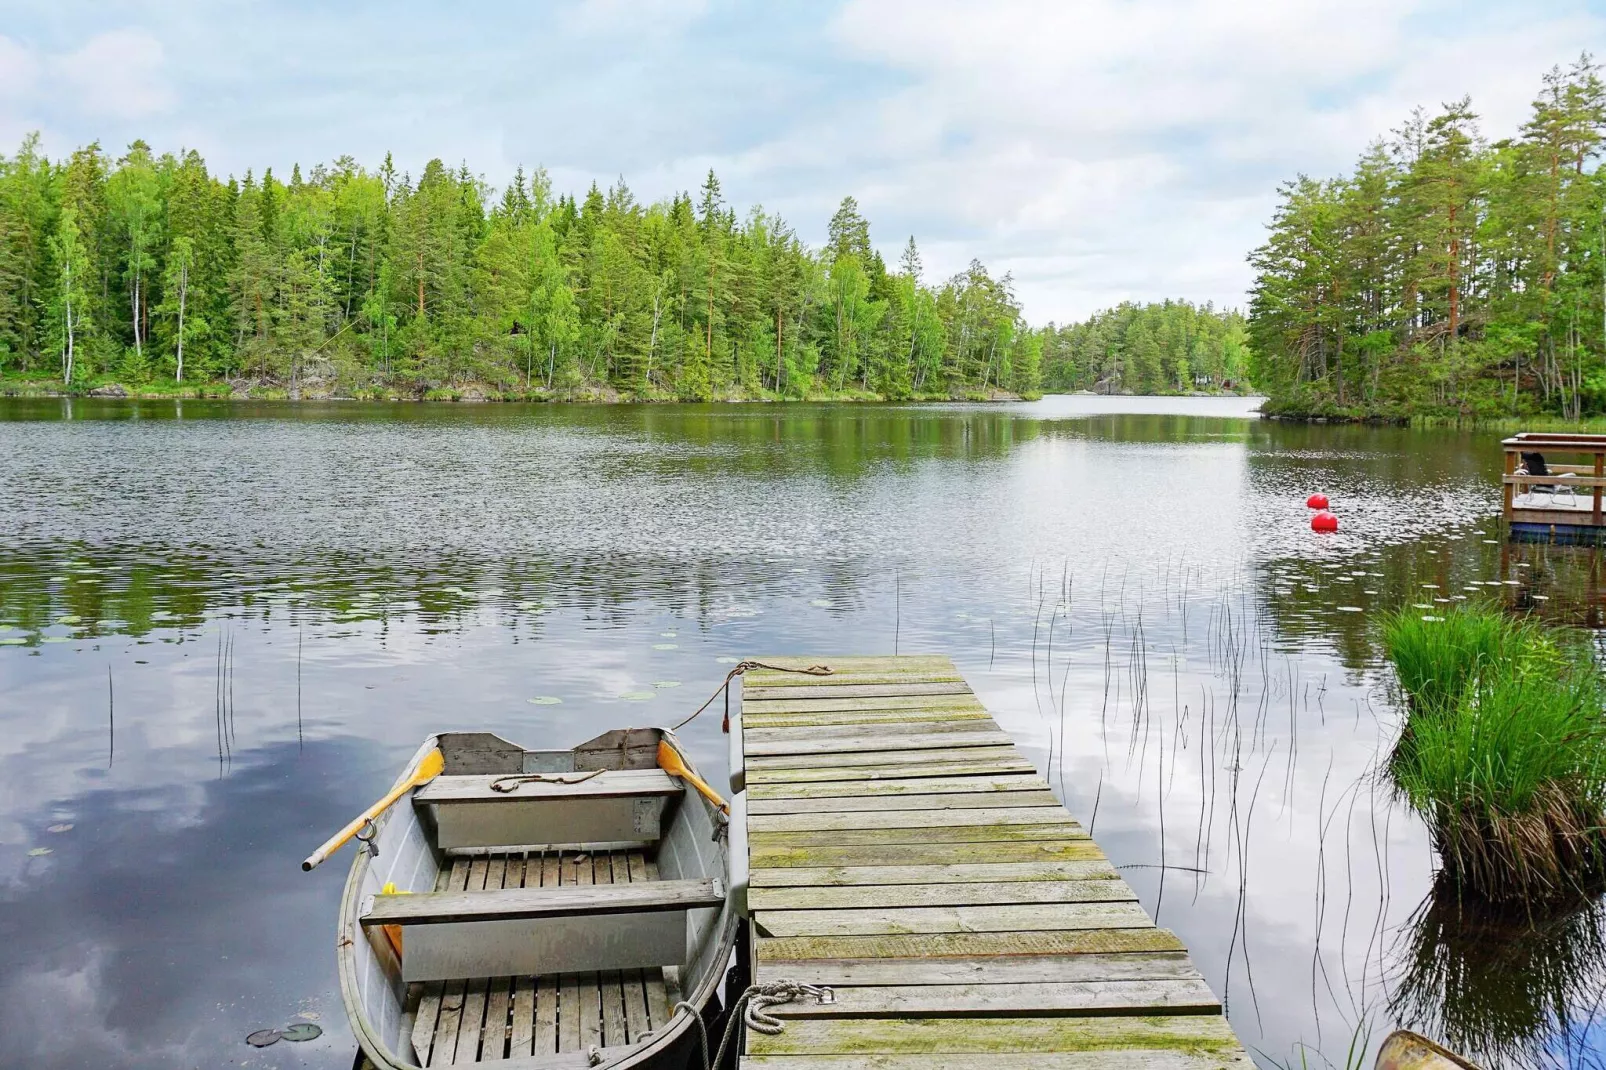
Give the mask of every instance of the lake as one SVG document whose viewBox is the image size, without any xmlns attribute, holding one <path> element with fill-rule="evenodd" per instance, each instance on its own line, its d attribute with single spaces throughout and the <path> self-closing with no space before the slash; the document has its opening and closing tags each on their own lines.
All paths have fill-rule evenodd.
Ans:
<svg viewBox="0 0 1606 1070">
<path fill-rule="evenodd" d="M 1378 773 L 1401 719 L 1377 657 L 1376 624 L 1384 609 L 1489 599 L 1563 623 L 1600 626 L 1605 606 L 1597 551 L 1505 543 L 1499 518 L 1497 434 L 1276 423 L 1253 416 L 1254 400 L 1073 397 L 1010 405 L 549 406 L 0 400 L 0 1066 L 350 1067 L 355 1050 L 336 989 L 333 925 L 349 853 L 307 875 L 298 861 L 382 792 L 428 731 L 488 728 L 523 744 L 564 747 L 622 723 L 670 725 L 703 703 L 739 656 L 783 653 L 948 653 L 1163 924 L 1181 935 L 1261 1066 L 1341 1064 L 1403 1022 L 1462 1045 L 1492 1066 L 1601 1066 L 1606 969 L 1597 907 L 1539 921 L 1480 917 L 1433 893 L 1429 838 Z M 682 731 L 704 773 L 721 780 L 726 752 L 715 713 Z M 325 1029 L 320 1040 L 253 1050 L 247 1033 L 309 1019 Z M 1327 492 L 1343 525 L 1335 536 L 1310 532 L 1305 497 Z"/>
</svg>

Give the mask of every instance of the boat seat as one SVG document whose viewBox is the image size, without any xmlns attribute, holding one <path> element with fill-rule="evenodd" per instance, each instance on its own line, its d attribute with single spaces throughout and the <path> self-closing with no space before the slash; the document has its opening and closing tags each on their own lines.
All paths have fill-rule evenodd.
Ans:
<svg viewBox="0 0 1606 1070">
<path fill-rule="evenodd" d="M 359 917 L 364 926 L 403 926 L 402 978 L 408 982 L 480 977 L 659 967 L 684 963 L 688 953 L 688 911 L 722 907 L 725 891 L 715 879 L 689 879 L 626 884 L 375 895 Z"/>
<path fill-rule="evenodd" d="M 435 820 L 437 845 L 443 850 L 585 844 L 615 846 L 654 843 L 660 838 L 663 816 L 671 801 L 685 793 L 680 781 L 659 769 L 483 775 L 440 776 L 414 793 L 414 806 L 429 810 Z"/>
</svg>

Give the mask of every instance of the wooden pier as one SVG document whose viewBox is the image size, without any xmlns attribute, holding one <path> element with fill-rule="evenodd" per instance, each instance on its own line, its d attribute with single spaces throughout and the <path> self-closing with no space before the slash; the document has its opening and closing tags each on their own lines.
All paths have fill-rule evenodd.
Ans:
<svg viewBox="0 0 1606 1070">
<path fill-rule="evenodd" d="M 830 666 L 828 677 L 755 669 L 743 676 L 733 779 L 745 782 L 753 977 L 760 983 L 784 979 L 832 988 L 835 1002 L 798 1001 L 772 1009 L 786 1027 L 775 1036 L 749 1031 L 741 1061 L 744 1070 L 1138 1070 L 1253 1070 L 1251 1063 L 1178 937 L 1154 924 L 1128 885 L 984 708 L 946 656 L 828 657 L 762 659 L 769 666 Z"/>
<path fill-rule="evenodd" d="M 1510 534 L 1518 539 L 1581 543 L 1606 542 L 1606 518 L 1603 514 L 1603 493 L 1606 489 L 1606 435 L 1558 433 L 1522 433 L 1504 440 L 1503 513 Z M 1557 463 L 1556 456 L 1588 458 L 1588 464 Z"/>
</svg>

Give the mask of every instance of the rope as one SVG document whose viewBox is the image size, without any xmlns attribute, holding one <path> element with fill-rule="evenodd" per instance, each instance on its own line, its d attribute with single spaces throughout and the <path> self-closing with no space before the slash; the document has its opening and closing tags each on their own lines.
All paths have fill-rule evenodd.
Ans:
<svg viewBox="0 0 1606 1070">
<path fill-rule="evenodd" d="M 690 715 L 672 727 L 670 731 L 677 731 L 693 720 L 708 708 L 723 692 L 727 696 L 727 713 L 722 727 L 725 732 L 729 732 L 728 689 L 733 680 L 750 669 L 759 668 L 782 672 L 819 676 L 826 676 L 834 674 L 834 670 L 823 664 L 815 665 L 805 668 L 793 668 L 774 665 L 754 660 L 743 660 L 728 672 L 724 680 L 705 703 Z"/>
<path fill-rule="evenodd" d="M 767 1008 L 792 1002 L 802 995 L 812 996 L 819 1004 L 835 1003 L 834 991 L 828 987 L 809 985 L 782 979 L 773 982 L 750 985 L 738 998 L 731 1009 L 726 1028 L 713 1061 L 709 1062 L 707 1031 L 700 1014 L 690 1003 L 680 1002 L 673 1007 L 677 1011 L 683 1008 L 693 1015 L 700 1033 L 704 1070 L 715 1070 L 722 1065 L 738 1023 L 765 1035 L 778 1035 L 784 1031 L 784 1021 L 767 1013 Z"/>
<path fill-rule="evenodd" d="M 551 783 L 565 785 L 579 784 L 600 774 L 604 770 L 598 769 L 576 776 L 567 776 L 555 773 L 541 773 L 505 776 L 492 781 L 489 785 L 490 790 L 502 793 L 511 793 L 518 790 L 521 784 L 529 782 Z"/>
</svg>

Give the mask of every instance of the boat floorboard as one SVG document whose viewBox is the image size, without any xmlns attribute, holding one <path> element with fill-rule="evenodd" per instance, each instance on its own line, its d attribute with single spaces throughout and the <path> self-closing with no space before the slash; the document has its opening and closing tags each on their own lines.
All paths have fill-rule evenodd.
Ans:
<svg viewBox="0 0 1606 1070">
<path fill-rule="evenodd" d="M 1027 1066 L 1054 1070 L 1252 1070 L 1253 1065 L 1176 935 L 1157 927 L 1088 833 L 1072 819 L 974 696 L 948 658 L 771 658 L 743 676 L 742 730 L 751 808 L 747 819 L 755 982 L 791 981 L 833 988 L 834 1003 L 803 1001 L 765 1008 L 786 1023 L 782 1032 L 746 1034 L 742 1070 L 992 1070 Z M 822 663 L 836 670 L 829 676 L 777 671 L 769 665 L 805 670 Z"/>
<path fill-rule="evenodd" d="M 430 1068 L 572 1052 L 631 1044 L 668 1021 L 679 996 L 675 969 L 624 970 L 415 983 L 409 987 L 408 1010 L 413 1018 L 413 1043 L 420 1065 Z M 639 850 L 585 852 L 553 850 L 454 860 L 437 880 L 437 891 L 645 882 L 659 879 L 656 865 Z"/>
</svg>

